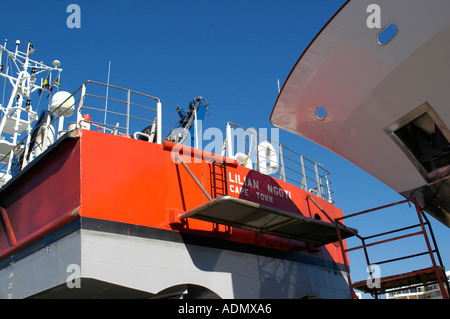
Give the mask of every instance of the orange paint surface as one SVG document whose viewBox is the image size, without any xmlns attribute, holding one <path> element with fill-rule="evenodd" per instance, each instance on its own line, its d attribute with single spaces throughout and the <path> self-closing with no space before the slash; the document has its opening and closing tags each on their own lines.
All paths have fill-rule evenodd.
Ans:
<svg viewBox="0 0 450 319">
<path fill-rule="evenodd" d="M 173 144 L 167 143 L 160 145 L 138 140 L 91 131 L 79 130 L 79 137 L 64 144 L 49 156 L 36 163 L 26 174 L 2 191 L 2 204 L 8 215 L 17 243 L 10 243 L 5 227 L 0 227 L 0 257 L 5 257 L 79 216 L 71 212 L 77 211 L 80 216 L 195 234 L 281 250 L 287 253 L 303 253 L 317 258 L 343 263 L 339 247 L 331 244 L 315 249 L 311 244 L 236 228 L 228 229 L 224 226 L 189 218 L 185 222 L 178 219 L 179 215 L 208 201 L 208 199 L 183 165 L 174 159 Z M 225 176 L 218 165 L 216 176 L 218 195 L 229 195 L 313 218 L 318 216 L 324 221 L 328 220 L 306 196 L 310 193 L 282 181 L 238 165 L 235 161 L 228 159 Z M 188 148 L 181 151 L 181 157 L 208 194 L 214 198 L 212 166 L 210 154 Z M 342 217 L 342 211 L 321 198 L 314 198 L 332 218 Z M 227 186 L 218 179 L 227 180 Z M 215 155 L 218 160 L 224 159 Z"/>
<path fill-rule="evenodd" d="M 81 215 L 89 217 L 164 229 L 203 234 L 251 244 L 255 244 L 290 251 L 311 253 L 322 258 L 342 262 L 342 258 L 338 247 L 332 244 L 316 249 L 309 244 L 268 235 L 261 235 L 251 231 L 233 228 L 230 234 L 226 232 L 225 226 L 220 225 L 217 232 L 212 223 L 189 218 L 187 223 L 182 224 L 177 216 L 181 213 L 205 203 L 208 199 L 181 163 L 177 163 L 168 144 L 162 145 L 89 131 L 83 131 L 81 139 L 81 192 L 82 196 Z M 298 213 L 308 217 L 314 218 L 316 214 L 323 220 L 328 220 L 313 203 L 306 199 L 307 192 L 285 182 L 235 164 L 232 162 L 226 167 L 228 195 L 248 200 L 287 211 Z M 212 166 L 209 162 L 209 157 L 202 161 L 199 157 L 192 156 L 189 149 L 180 155 L 206 191 L 214 198 L 212 171 Z M 342 211 L 331 204 L 315 196 L 316 200 L 333 219 L 342 216 Z"/>
</svg>

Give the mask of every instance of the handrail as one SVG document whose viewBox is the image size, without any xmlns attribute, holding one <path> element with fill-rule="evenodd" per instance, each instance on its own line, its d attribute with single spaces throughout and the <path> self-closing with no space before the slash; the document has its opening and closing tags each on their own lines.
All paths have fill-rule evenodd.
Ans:
<svg viewBox="0 0 450 319">
<path fill-rule="evenodd" d="M 112 128 L 112 131 L 119 130 L 124 130 L 123 134 L 129 137 L 132 122 L 136 125 L 139 123 L 143 123 L 139 130 L 141 130 L 146 126 L 156 124 L 156 143 L 162 144 L 162 105 L 159 98 L 133 90 L 89 80 L 84 83 L 61 103 L 52 113 L 59 112 L 59 115 L 53 114 L 53 120 L 46 123 L 45 127 L 53 130 L 53 126 L 58 120 L 60 125 L 55 125 L 57 128 L 55 140 L 59 138 L 65 133 L 75 128 L 85 128 L 92 123 L 100 127 L 104 131 L 108 128 Z M 32 131 L 24 136 L 21 135 L 15 147 L 8 154 L 4 154 L 0 160 L 4 164 L 0 166 L 0 187 L 4 184 L 14 175 L 13 171 L 17 170 L 21 170 L 38 155 L 33 152 L 36 147 L 44 149 L 50 145 L 45 145 L 47 142 L 48 129 L 43 129 L 31 138 Z M 83 119 L 82 114 L 83 110 L 90 110 L 104 114 L 110 114 L 116 121 L 111 124 L 106 122 L 102 123 L 93 121 L 89 123 Z M 119 103 L 118 112 L 89 106 L 90 98 L 97 99 L 102 99 Z M 100 88 L 104 87 L 117 90 L 126 94 L 126 100 L 121 100 L 115 97 L 106 97 L 94 93 Z M 145 112 L 151 111 L 152 112 L 156 111 L 156 119 L 154 115 L 146 118 L 134 115 L 135 109 L 141 109 Z M 70 127 L 65 131 L 63 125 L 65 118 L 70 119 L 75 117 L 74 126 Z M 149 107 L 144 105 L 146 103 L 137 103 L 139 98 L 156 102 L 156 108 Z M 70 99 L 74 99 L 73 108 L 61 109 Z M 39 137 L 42 141 L 42 144 L 35 143 Z M 74 114 L 65 117 L 68 111 Z M 125 111 L 120 112 L 122 106 L 125 106 Z M 31 157 L 28 159 L 25 155 L 30 153 Z M 124 125 L 117 125 L 123 121 Z M 78 105 L 77 110 L 72 111 Z M 33 145 L 33 149 L 30 149 L 30 145 Z"/>
<path fill-rule="evenodd" d="M 162 127 L 162 106 L 159 98 L 132 90 L 90 80 L 85 82 L 63 102 L 57 110 L 70 99 L 74 99 L 73 106 L 77 110 L 70 116 L 64 117 L 65 113 L 55 117 L 47 127 L 51 126 L 58 120 L 59 124 L 56 134 L 56 138 L 61 137 L 65 132 L 62 125 L 65 119 L 72 123 L 69 129 L 78 128 L 86 129 L 92 126 L 103 132 L 109 131 L 117 135 L 131 136 L 147 127 L 155 126 L 154 135 L 157 144 L 162 144 L 163 140 Z M 268 134 L 251 130 L 247 130 L 241 126 L 228 122 L 226 128 L 224 148 L 229 158 L 234 156 L 238 151 L 246 154 L 246 159 L 253 161 L 253 168 L 262 172 L 259 160 L 261 151 L 265 148 L 260 148 L 260 144 L 266 140 L 272 146 L 278 163 L 274 163 L 271 155 L 267 160 L 267 165 L 277 167 L 267 172 L 283 181 L 288 182 L 333 203 L 329 177 L 330 173 L 318 163 L 314 162 L 276 141 L 264 136 Z M 9 166 L 0 167 L 0 171 L 4 174 L 4 179 L 11 178 L 14 167 L 12 160 L 24 152 L 23 148 L 17 148 L 10 157 Z M 27 152 L 29 145 L 36 145 L 36 141 L 28 135 L 17 144 L 23 145 Z M 249 136 L 240 134 L 239 129 L 251 135 L 250 150 L 245 150 L 245 145 L 248 141 Z M 84 119 L 82 113 L 89 113 L 90 119 Z M 23 162 L 19 170 L 24 168 L 27 163 Z M 103 88 L 107 88 L 109 93 L 102 92 Z M 149 115 L 148 112 L 156 112 L 156 115 Z M 37 155 L 33 153 L 29 162 Z M 5 155 L 4 162 L 8 161 L 7 155 Z M 102 109 L 102 100 L 106 105 Z M 47 133 L 44 129 L 42 137 Z M 152 105 L 156 101 L 156 108 Z M 238 143 L 233 143 L 236 138 Z M 72 117 L 76 119 L 70 121 Z M 147 100 L 151 101 L 150 105 Z"/>
<path fill-rule="evenodd" d="M 83 91 L 77 113 L 77 123 L 82 122 L 81 113 L 84 110 L 91 110 L 91 111 L 103 113 L 105 119 L 103 124 L 97 121 L 92 122 L 101 127 L 117 127 L 116 123 L 114 122 L 110 124 L 106 122 L 106 115 L 120 116 L 114 119 L 125 119 L 123 125 L 118 127 L 125 130 L 124 135 L 130 135 L 130 120 L 134 119 L 148 123 L 147 126 L 155 121 L 133 115 L 131 107 L 149 111 L 156 111 L 157 143 L 162 144 L 162 110 L 160 98 L 133 90 L 89 80 L 82 84 Z M 126 95 L 126 99 L 121 99 L 114 97 L 106 96 L 90 93 L 86 93 L 88 84 L 92 84 L 105 87 L 109 89 L 114 89 Z M 118 110 L 103 109 L 90 106 L 85 100 L 89 98 L 102 99 L 106 102 L 117 102 L 116 106 L 125 107 L 122 112 Z M 150 99 L 156 102 L 156 108 L 152 108 L 144 105 L 132 102 L 132 100 L 135 96 Z M 108 91 L 110 95 L 114 91 Z"/>
<path fill-rule="evenodd" d="M 226 131 L 226 142 L 224 143 L 228 156 L 233 156 L 238 152 L 244 153 L 252 160 L 253 169 L 259 170 L 258 154 L 257 150 L 260 142 L 267 141 L 278 151 L 279 163 L 278 171 L 271 173 L 275 176 L 284 181 L 294 184 L 307 191 L 316 193 L 321 198 L 333 204 L 332 196 L 331 183 L 329 179 L 330 172 L 320 164 L 311 160 L 280 143 L 276 139 L 271 139 L 257 131 L 253 129 L 248 129 L 228 121 Z M 256 137 L 256 143 L 251 143 L 254 137 Z M 247 149 L 246 144 L 254 146 Z M 233 142 L 236 138 L 236 143 Z"/>
<path fill-rule="evenodd" d="M 448 295 L 443 286 L 443 282 L 438 270 L 438 267 L 433 254 L 436 254 L 441 266 L 443 266 L 440 256 L 439 250 L 434 239 L 434 236 L 431 230 L 431 226 L 418 202 L 415 198 L 411 198 L 386 205 L 366 210 L 356 213 L 340 217 L 335 219 L 336 223 L 336 229 L 338 233 L 341 249 L 344 259 L 346 270 L 349 271 L 349 266 L 345 254 L 359 249 L 363 249 L 365 258 L 369 269 L 369 273 L 372 279 L 373 274 L 371 266 L 375 264 L 384 264 L 421 256 L 428 254 L 431 260 L 434 271 L 441 290 L 442 295 L 444 299 L 448 299 Z M 413 203 L 420 223 L 401 228 L 373 235 L 364 237 L 360 235 L 356 235 L 361 241 L 362 245 L 349 248 L 350 247 L 344 248 L 340 234 L 340 229 L 338 225 L 348 229 L 342 222 L 345 219 L 362 215 L 406 203 Z M 389 259 L 380 261 L 376 263 L 371 263 L 369 259 L 367 248 L 373 246 L 411 237 L 419 235 L 423 235 L 427 247 L 427 251 Z M 370 243 L 366 243 L 366 239 L 371 239 L 382 236 L 393 234 L 401 231 L 413 229 L 413 228 L 420 227 L 420 231 L 408 233 L 403 235 L 390 238 Z M 427 224 L 431 234 L 434 245 L 434 249 L 433 250 L 428 239 L 427 233 L 424 224 Z M 351 285 L 351 277 L 348 275 L 350 290 L 353 291 Z M 423 216 L 427 222 L 422 221 Z M 374 291 L 376 299 L 378 294 Z M 446 282 L 447 286 L 448 288 L 448 282 Z"/>
</svg>

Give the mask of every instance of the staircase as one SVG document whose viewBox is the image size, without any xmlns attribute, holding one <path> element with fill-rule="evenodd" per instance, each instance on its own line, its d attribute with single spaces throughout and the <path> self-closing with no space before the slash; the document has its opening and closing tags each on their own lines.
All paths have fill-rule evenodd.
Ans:
<svg viewBox="0 0 450 319">
<path fill-rule="evenodd" d="M 336 219 L 336 223 L 345 228 L 341 221 L 345 219 L 377 211 L 405 203 L 413 203 L 418 217 L 419 223 L 417 224 L 369 236 L 364 237 L 359 234 L 355 236 L 361 240 L 361 246 L 344 248 L 341 241 L 341 251 L 344 256 L 345 265 L 348 275 L 348 281 L 352 296 L 357 299 L 354 289 L 370 294 L 377 300 L 381 294 L 416 287 L 438 284 L 443 299 L 449 299 L 449 284 L 445 274 L 445 270 L 434 236 L 430 223 L 416 199 L 413 198 L 353 214 Z M 422 236 L 426 244 L 427 250 L 422 252 L 375 262 L 371 264 L 367 248 L 414 236 Z M 427 255 L 430 256 L 431 266 L 426 268 L 380 278 L 375 277 L 377 271 L 373 271 L 375 265 L 379 265 Z M 352 283 L 349 268 L 349 264 L 345 255 L 351 251 L 363 249 L 369 272 L 369 279 Z M 368 241 L 383 236 L 390 236 L 397 233 L 411 230 L 418 229 L 417 231 L 369 243 Z M 341 228 L 337 228 L 338 236 L 340 237 Z M 429 231 L 425 228 L 425 224 Z"/>
</svg>

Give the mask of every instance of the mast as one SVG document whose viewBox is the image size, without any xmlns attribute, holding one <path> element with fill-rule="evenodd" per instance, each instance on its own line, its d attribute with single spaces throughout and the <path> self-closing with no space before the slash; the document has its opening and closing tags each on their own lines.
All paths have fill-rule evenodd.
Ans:
<svg viewBox="0 0 450 319">
<path fill-rule="evenodd" d="M 51 72 L 57 71 L 57 80 L 62 70 L 59 68 L 60 64 L 56 59 L 51 67 L 30 58 L 35 50 L 32 43 L 27 41 L 26 52 L 19 51 L 20 41 L 17 39 L 14 52 L 7 50 L 6 47 L 7 40 L 5 40 L 5 44 L 0 46 L 0 50 L 1 54 L 0 63 L 3 63 L 3 55 L 5 55 L 7 73 L 3 73 L 3 65 L 0 66 L 0 75 L 9 81 L 12 87 L 11 93 L 7 106 L 0 105 L 0 112 L 1 116 L 0 127 L 0 166 L 0 180 L 0 184 L 10 178 L 13 161 L 17 162 L 17 158 L 23 153 L 24 149 L 30 142 L 30 135 L 32 127 L 32 123 L 38 119 L 37 110 L 33 109 L 31 95 L 38 89 L 41 95 L 44 91 L 49 91 L 49 86 L 51 79 Z M 47 75 L 46 81 L 37 84 L 37 75 Z M 26 143 L 22 139 L 28 135 Z M 11 64 L 11 72 L 8 71 Z M 26 163 L 24 161 L 22 168 Z"/>
</svg>

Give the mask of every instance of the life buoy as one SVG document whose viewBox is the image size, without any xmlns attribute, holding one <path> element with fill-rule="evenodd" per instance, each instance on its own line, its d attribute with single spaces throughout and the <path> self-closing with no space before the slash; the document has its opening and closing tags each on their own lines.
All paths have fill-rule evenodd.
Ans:
<svg viewBox="0 0 450 319">
<path fill-rule="evenodd" d="M 278 169 L 278 157 L 276 152 L 272 144 L 266 141 L 262 141 L 258 146 L 258 153 L 259 169 L 260 173 L 268 175 L 275 173 Z"/>
<path fill-rule="evenodd" d="M 238 160 L 239 165 L 243 166 L 247 168 L 252 169 L 253 167 L 252 162 L 250 158 L 247 158 L 248 156 L 242 153 L 239 152 L 235 154 L 234 158 L 237 162 Z"/>
</svg>

